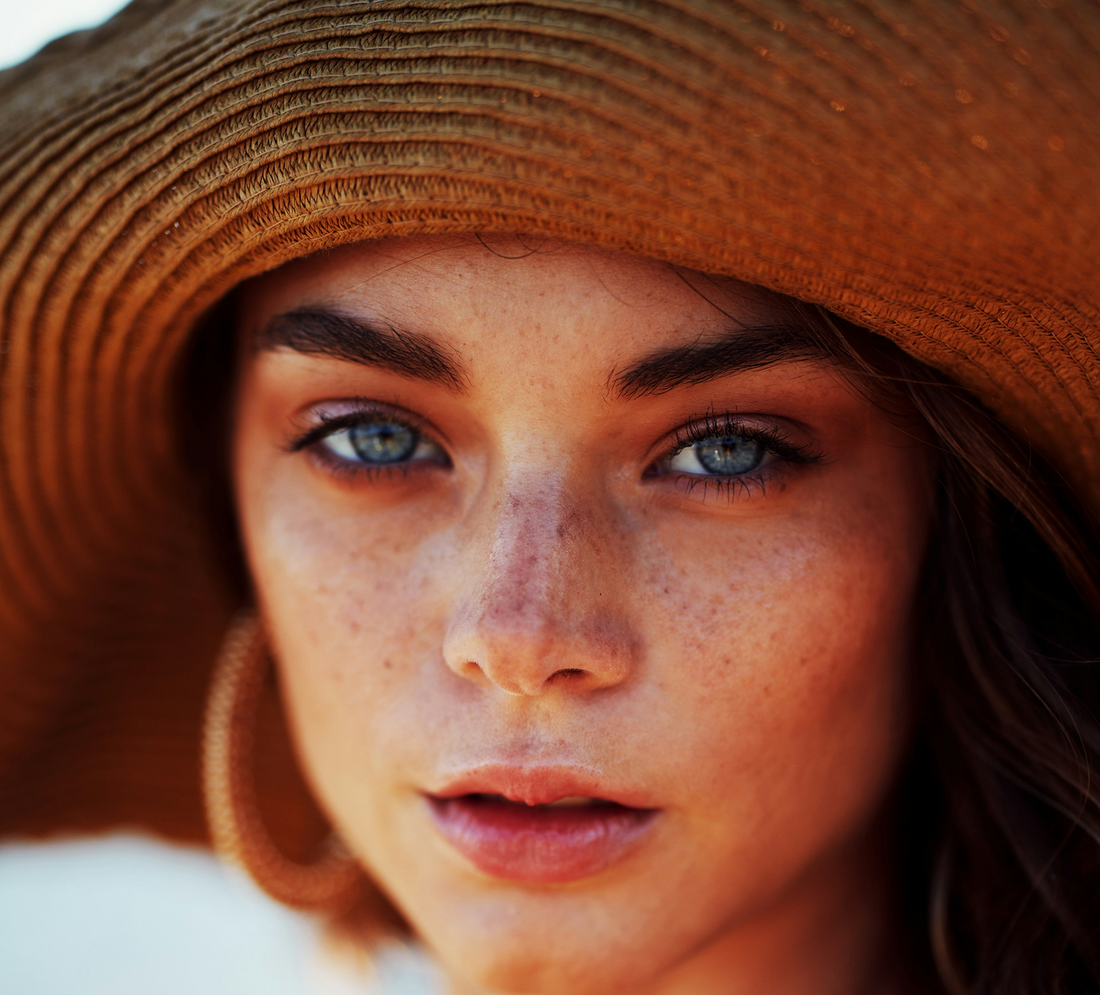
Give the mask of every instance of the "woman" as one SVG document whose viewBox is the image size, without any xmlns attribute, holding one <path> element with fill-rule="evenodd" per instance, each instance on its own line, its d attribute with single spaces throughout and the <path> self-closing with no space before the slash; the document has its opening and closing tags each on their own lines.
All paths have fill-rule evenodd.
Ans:
<svg viewBox="0 0 1100 995">
<path fill-rule="evenodd" d="M 701 3 L 202 5 L 142 6 L 0 78 L 12 118 L 4 178 L 3 547 L 7 609 L 5 831 L 22 835 L 138 823 L 178 839 L 200 836 L 199 742 L 212 840 L 281 901 L 336 916 L 364 942 L 381 927 L 412 930 L 459 992 L 1009 992 L 1097 990 L 1098 798 L 1088 775 L 1100 748 L 1096 714 L 1097 303 L 1094 279 L 1097 23 L 1087 9 L 746 8 Z"/>
</svg>

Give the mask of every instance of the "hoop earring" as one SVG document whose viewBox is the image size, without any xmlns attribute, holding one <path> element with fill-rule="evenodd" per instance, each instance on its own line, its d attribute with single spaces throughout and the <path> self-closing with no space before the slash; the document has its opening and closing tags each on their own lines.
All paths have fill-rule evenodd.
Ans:
<svg viewBox="0 0 1100 995">
<path fill-rule="evenodd" d="M 363 872 L 335 834 L 328 837 L 322 857 L 310 864 L 296 863 L 280 851 L 264 826 L 254 789 L 251 766 L 256 714 L 270 659 L 262 624 L 254 612 L 247 611 L 238 616 L 230 627 L 216 663 L 206 707 L 203 738 L 203 786 L 207 820 L 216 853 L 224 860 L 242 867 L 265 892 L 282 903 L 301 909 L 335 912 L 345 911 L 362 891 Z"/>
</svg>

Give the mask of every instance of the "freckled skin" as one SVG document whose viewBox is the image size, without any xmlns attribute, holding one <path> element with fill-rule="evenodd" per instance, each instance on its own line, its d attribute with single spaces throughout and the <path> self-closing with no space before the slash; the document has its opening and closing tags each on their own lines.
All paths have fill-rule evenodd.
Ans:
<svg viewBox="0 0 1100 995">
<path fill-rule="evenodd" d="M 805 361 L 625 402 L 609 397 L 609 374 L 648 354 L 729 328 L 731 321 L 672 269 L 652 261 L 557 243 L 520 258 L 502 258 L 472 239 L 417 238 L 348 247 L 290 265 L 247 286 L 242 299 L 243 339 L 273 316 L 302 306 L 325 307 L 431 334 L 468 368 L 468 390 L 460 395 L 380 369 L 286 351 L 254 353 L 244 348 L 234 432 L 234 482 L 248 560 L 288 697 L 287 708 L 304 769 L 339 832 L 407 915 L 463 995 L 500 990 L 565 995 L 786 992 L 810 994 L 902 991 L 901 980 L 878 966 L 892 909 L 880 816 L 910 732 L 906 701 L 914 594 L 927 537 L 930 475 L 922 449 L 823 363 Z M 653 832 L 621 862 L 569 885 L 536 886 L 493 880 L 464 863 L 435 832 L 420 793 L 440 770 L 492 754 L 515 760 L 572 762 L 596 768 L 616 784 L 644 790 L 661 813 Z M 751 486 L 727 498 L 645 474 L 678 428 L 710 409 L 783 420 L 826 458 L 818 465 L 779 465 L 763 492 Z M 307 452 L 286 452 L 319 403 L 360 397 L 400 406 L 421 416 L 444 442 L 450 463 L 373 483 L 333 474 Z M 707 296 L 740 321 L 767 321 L 777 305 L 763 290 L 705 284 Z"/>
</svg>

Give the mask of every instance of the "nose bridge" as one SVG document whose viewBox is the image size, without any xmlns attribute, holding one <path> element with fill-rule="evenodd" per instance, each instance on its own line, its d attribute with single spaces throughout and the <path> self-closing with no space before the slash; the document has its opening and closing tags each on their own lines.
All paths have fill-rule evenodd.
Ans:
<svg viewBox="0 0 1100 995">
<path fill-rule="evenodd" d="M 571 595 L 580 595 L 579 582 L 588 573 L 584 559 L 595 552 L 595 530 L 591 523 L 592 511 L 578 506 L 578 500 L 560 480 L 541 480 L 512 485 L 502 496 L 496 520 L 489 524 L 490 534 L 485 581 L 493 589 L 482 609 L 491 615 L 520 620 L 540 627 L 555 620 L 562 621 L 559 612 Z"/>
<path fill-rule="evenodd" d="M 448 665 L 458 673 L 487 680 L 513 694 L 538 694 L 566 674 L 576 686 L 601 687 L 624 679 L 636 644 L 626 618 L 606 585 L 618 568 L 609 554 L 609 525 L 603 522 L 594 498 L 560 474 L 517 474 L 507 480 L 478 523 L 480 553 L 471 582 L 461 596 L 444 649 Z"/>
</svg>

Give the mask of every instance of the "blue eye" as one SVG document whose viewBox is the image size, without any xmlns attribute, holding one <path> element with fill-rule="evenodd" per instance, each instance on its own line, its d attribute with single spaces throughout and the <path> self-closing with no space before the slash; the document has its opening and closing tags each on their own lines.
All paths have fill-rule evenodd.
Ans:
<svg viewBox="0 0 1100 995">
<path fill-rule="evenodd" d="M 373 422 L 352 426 L 345 430 L 347 441 L 357 457 L 364 462 L 375 463 L 391 463 L 405 461 L 415 452 L 419 439 L 416 431 L 406 426 L 390 422 Z"/>
<path fill-rule="evenodd" d="M 354 421 L 325 425 L 315 441 L 333 456 L 347 463 L 376 467 L 393 466 L 415 461 L 446 462 L 446 455 L 437 444 L 425 438 L 416 427 L 390 417 L 357 415 Z"/>
<path fill-rule="evenodd" d="M 796 444 L 779 424 L 755 425 L 744 423 L 741 416 L 710 411 L 693 423 L 689 423 L 676 431 L 672 444 L 650 470 L 655 475 L 677 475 L 682 479 L 698 482 L 712 482 L 717 486 L 727 483 L 741 485 L 762 480 L 800 465 L 810 465 L 822 462 L 823 456 L 813 451 L 809 444 Z"/>
<path fill-rule="evenodd" d="M 744 474 L 760 468 L 769 453 L 757 440 L 732 436 L 706 438 L 680 450 L 669 459 L 668 468 L 673 471 L 689 473 L 703 473 L 721 476 L 734 476 Z"/>
</svg>

